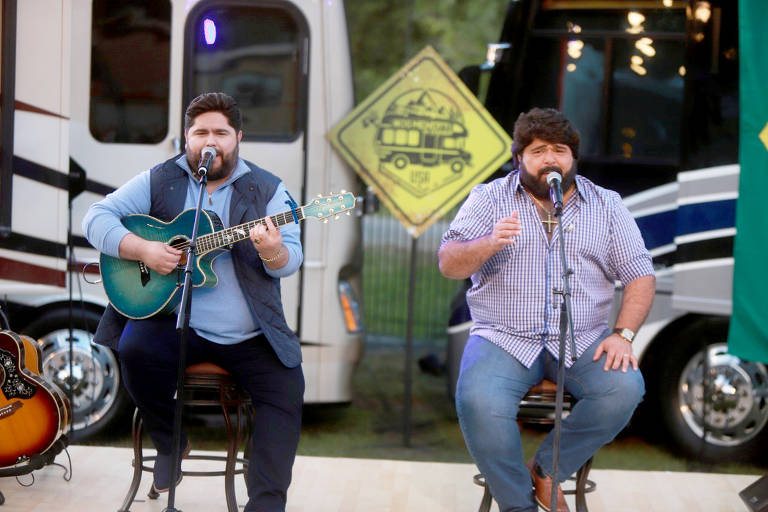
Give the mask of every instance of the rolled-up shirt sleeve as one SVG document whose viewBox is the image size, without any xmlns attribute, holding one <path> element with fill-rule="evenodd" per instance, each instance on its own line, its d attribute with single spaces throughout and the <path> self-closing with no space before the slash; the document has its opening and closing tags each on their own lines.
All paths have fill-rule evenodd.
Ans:
<svg viewBox="0 0 768 512">
<path fill-rule="evenodd" d="M 121 241 L 130 231 L 122 224 L 121 219 L 131 214 L 148 214 L 151 206 L 150 189 L 150 171 L 146 170 L 134 177 L 122 186 L 91 206 L 84 217 L 82 223 L 83 232 L 91 245 L 101 252 L 110 256 L 119 257 L 119 246 Z"/>
<path fill-rule="evenodd" d="M 296 272 L 303 262 L 303 253 L 300 238 L 300 227 L 298 223 L 294 222 L 290 222 L 280 226 L 283 243 L 289 253 L 289 259 L 285 266 L 278 269 L 271 269 L 264 264 L 265 271 L 271 276 L 277 278 L 286 277 Z M 290 210 L 289 204 L 285 202 L 290 200 L 285 185 L 281 182 L 278 186 L 272 198 L 267 204 L 266 213 L 270 216 Z"/>
<path fill-rule="evenodd" d="M 647 249 L 639 229 L 633 217 L 621 200 L 617 193 L 613 207 L 613 221 L 611 225 L 611 240 L 609 256 L 609 266 L 624 285 L 640 277 L 655 274 L 650 253 Z"/>
<path fill-rule="evenodd" d="M 451 223 L 448 230 L 443 235 L 441 239 L 441 246 L 450 241 L 466 241 L 475 239 L 486 235 L 492 231 L 493 227 L 492 217 L 490 214 L 494 209 L 493 205 L 484 190 L 484 185 L 479 185 L 473 188 L 466 200 Z"/>
</svg>

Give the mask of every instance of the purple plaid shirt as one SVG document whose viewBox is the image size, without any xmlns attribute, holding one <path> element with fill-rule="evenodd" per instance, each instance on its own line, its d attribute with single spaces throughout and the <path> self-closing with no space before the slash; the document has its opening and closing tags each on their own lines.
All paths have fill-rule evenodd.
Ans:
<svg viewBox="0 0 768 512">
<path fill-rule="evenodd" d="M 563 297 L 553 292 L 562 290 L 562 272 L 559 233 L 556 225 L 549 242 L 534 202 L 521 187 L 518 173 L 514 172 L 504 177 L 474 188 L 440 242 L 473 240 L 491 233 L 495 222 L 517 210 L 524 230 L 512 243 L 493 255 L 472 277 L 472 285 L 466 294 L 474 325 L 469 334 L 479 335 L 504 349 L 529 368 L 545 347 L 556 358 L 558 353 L 560 309 Z M 575 346 L 579 357 L 607 329 L 616 280 L 625 284 L 640 277 L 654 274 L 651 257 L 645 246 L 637 225 L 618 194 L 598 186 L 582 176 L 576 176 L 577 190 L 565 204 L 562 219 L 568 263 L 574 272 L 570 279 L 574 321 Z M 570 349 L 566 343 L 566 366 L 571 366 Z"/>
</svg>

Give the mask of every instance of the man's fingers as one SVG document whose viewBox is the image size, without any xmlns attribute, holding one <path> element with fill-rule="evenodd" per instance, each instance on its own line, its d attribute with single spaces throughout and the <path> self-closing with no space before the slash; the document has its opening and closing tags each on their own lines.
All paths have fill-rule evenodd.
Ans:
<svg viewBox="0 0 768 512">
<path fill-rule="evenodd" d="M 621 366 L 623 358 L 620 353 L 615 353 L 613 359 L 612 369 L 614 370 L 618 370 Z"/>
<path fill-rule="evenodd" d="M 593 361 L 598 361 L 604 350 L 602 342 L 597 348 L 595 351 L 594 358 L 593 356 Z"/>
</svg>

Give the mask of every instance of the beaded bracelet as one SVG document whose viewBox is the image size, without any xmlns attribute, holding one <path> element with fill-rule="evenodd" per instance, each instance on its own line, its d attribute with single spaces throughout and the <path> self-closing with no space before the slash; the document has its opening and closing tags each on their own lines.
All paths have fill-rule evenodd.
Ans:
<svg viewBox="0 0 768 512">
<path fill-rule="evenodd" d="M 277 252 L 274 256 L 269 258 L 264 258 L 259 252 L 259 256 L 261 260 L 268 263 L 276 260 L 281 256 L 282 252 L 282 247 L 280 247 Z"/>
</svg>

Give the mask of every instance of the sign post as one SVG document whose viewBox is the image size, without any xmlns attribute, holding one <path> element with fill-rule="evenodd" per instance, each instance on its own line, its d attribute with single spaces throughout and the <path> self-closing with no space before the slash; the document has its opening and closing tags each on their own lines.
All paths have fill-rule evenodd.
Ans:
<svg viewBox="0 0 768 512">
<path fill-rule="evenodd" d="M 470 91 L 432 48 L 427 46 L 335 126 L 328 135 L 331 143 L 347 162 L 375 192 L 380 199 L 404 226 L 412 238 L 409 275 L 404 411 L 404 445 L 410 446 L 410 421 L 413 344 L 413 309 L 415 297 L 417 239 L 425 230 L 467 196 L 472 187 L 484 180 L 510 158 L 511 139 Z"/>
</svg>

